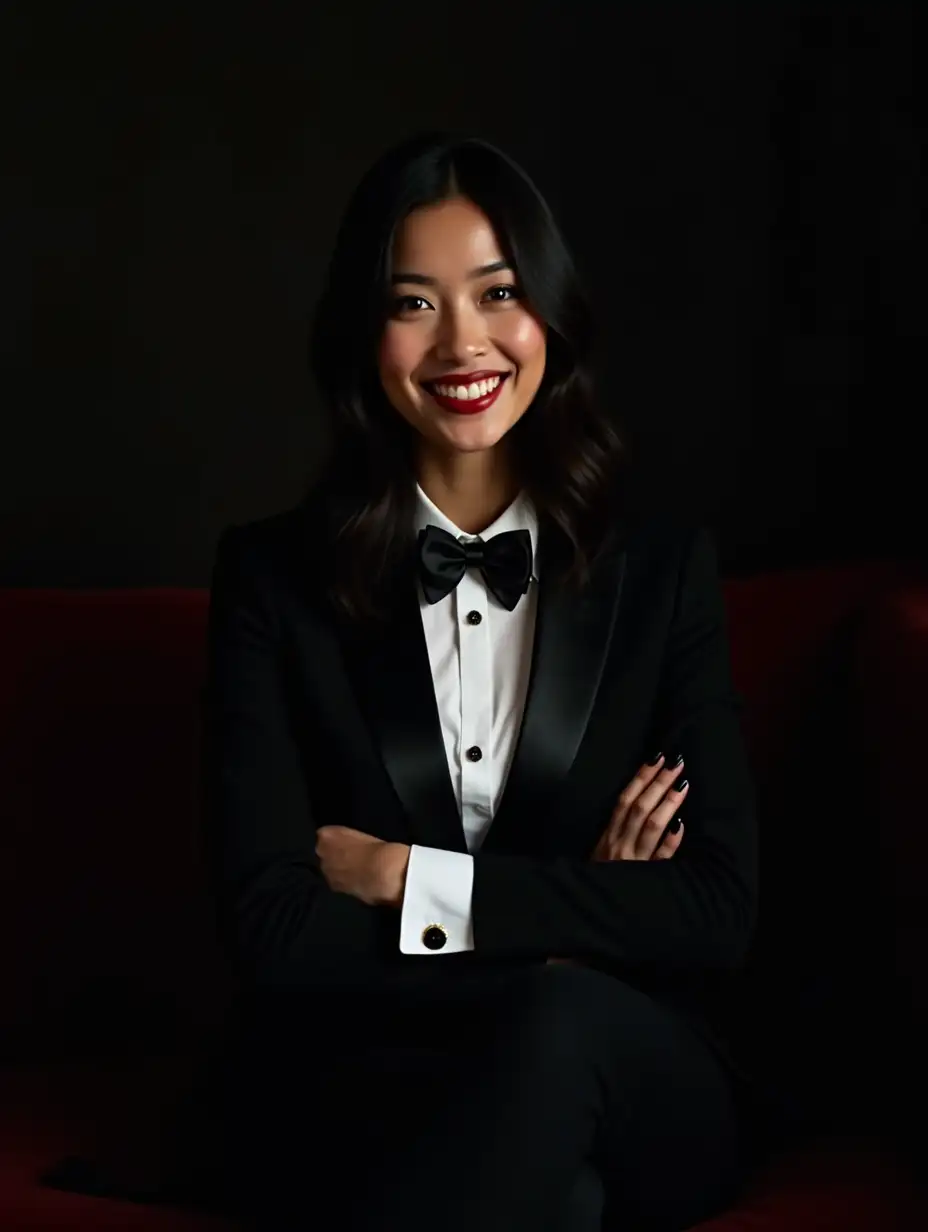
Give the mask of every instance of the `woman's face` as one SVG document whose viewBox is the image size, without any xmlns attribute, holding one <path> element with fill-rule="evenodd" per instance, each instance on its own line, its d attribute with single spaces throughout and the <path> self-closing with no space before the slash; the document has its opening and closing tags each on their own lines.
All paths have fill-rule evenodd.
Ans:
<svg viewBox="0 0 928 1232">
<path fill-rule="evenodd" d="M 441 452 L 491 450 L 528 409 L 540 385 L 545 368 L 545 327 L 524 300 L 513 270 L 507 266 L 488 218 L 468 199 L 456 198 L 412 212 L 395 236 L 390 312 L 383 332 L 379 355 L 380 380 L 391 404 L 421 435 L 427 444 Z M 493 395 L 494 374 L 499 374 L 499 388 Z M 461 400 L 462 384 L 470 397 Z"/>
</svg>

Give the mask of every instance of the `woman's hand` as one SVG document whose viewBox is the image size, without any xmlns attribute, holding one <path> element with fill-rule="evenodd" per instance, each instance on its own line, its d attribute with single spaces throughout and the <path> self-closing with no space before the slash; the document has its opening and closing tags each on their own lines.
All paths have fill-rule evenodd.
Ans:
<svg viewBox="0 0 928 1232">
<path fill-rule="evenodd" d="M 330 889 L 349 894 L 370 905 L 401 906 L 403 898 L 410 849 L 408 845 L 388 842 L 351 828 L 331 824 L 317 829 L 315 852 L 319 859 L 321 872 Z"/>
<path fill-rule="evenodd" d="M 621 792 L 609 823 L 598 841 L 591 858 L 596 861 L 666 859 L 672 858 L 682 841 L 684 825 L 679 821 L 677 831 L 672 833 L 667 829 L 688 791 L 688 780 L 680 778 L 684 763 L 667 768 L 662 754 L 653 766 L 646 764 L 640 768 L 627 787 Z M 683 785 L 682 791 L 673 785 L 676 781 Z"/>
<path fill-rule="evenodd" d="M 683 836 L 683 822 L 678 819 L 675 833 L 668 829 L 688 790 L 688 781 L 679 778 L 683 768 L 683 761 L 668 769 L 662 754 L 654 765 L 644 764 L 619 796 L 616 807 L 592 854 L 593 861 L 670 859 L 679 847 Z M 570 958 L 548 958 L 548 963 L 571 962 Z M 682 791 L 672 785 L 677 781 L 683 784 Z"/>
</svg>

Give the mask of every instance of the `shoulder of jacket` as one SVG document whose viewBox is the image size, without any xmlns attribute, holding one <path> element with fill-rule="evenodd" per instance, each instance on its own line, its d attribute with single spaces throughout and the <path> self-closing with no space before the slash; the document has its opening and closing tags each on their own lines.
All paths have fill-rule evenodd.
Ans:
<svg viewBox="0 0 928 1232">
<path fill-rule="evenodd" d="M 221 530 L 217 543 L 217 556 L 230 556 L 250 571 L 275 572 L 297 563 L 311 563 L 314 539 L 311 517 L 304 501 L 295 506 L 244 522 L 229 523 Z"/>
<path fill-rule="evenodd" d="M 634 550 L 649 554 L 668 555 L 672 557 L 686 556 L 692 549 L 697 540 L 711 534 L 709 527 L 700 519 L 684 513 L 648 510 L 637 514 L 630 518 L 628 526 L 628 543 Z"/>
</svg>

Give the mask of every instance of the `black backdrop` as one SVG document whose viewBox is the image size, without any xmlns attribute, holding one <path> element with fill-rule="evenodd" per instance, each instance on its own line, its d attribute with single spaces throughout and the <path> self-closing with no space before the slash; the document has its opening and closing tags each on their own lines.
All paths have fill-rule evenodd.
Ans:
<svg viewBox="0 0 928 1232">
<path fill-rule="evenodd" d="M 305 330 L 338 215 L 359 173 L 387 144 L 420 127 L 446 124 L 495 139 L 525 164 L 557 209 L 600 309 L 602 385 L 635 451 L 639 499 L 692 512 L 715 527 L 726 571 L 925 553 L 924 456 L 916 444 L 924 411 L 925 259 L 925 6 L 835 3 L 583 3 L 578 0 L 472 0 L 467 4 L 216 5 L 163 3 L 8 3 L 0 8 L 0 88 L 3 100 L 0 333 L 3 356 L 0 585 L 206 585 L 218 529 L 291 505 L 324 456 L 326 428 L 305 367 Z"/>
</svg>

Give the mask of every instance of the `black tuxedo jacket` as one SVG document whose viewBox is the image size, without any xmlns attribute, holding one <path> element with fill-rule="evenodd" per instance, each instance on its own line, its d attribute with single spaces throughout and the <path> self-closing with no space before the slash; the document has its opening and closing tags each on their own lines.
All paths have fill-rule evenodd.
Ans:
<svg viewBox="0 0 928 1232">
<path fill-rule="evenodd" d="M 652 517 L 622 520 L 581 596 L 555 588 L 556 532 L 542 520 L 539 533 L 540 587 L 530 686 L 518 743 L 501 804 L 475 859 L 473 891 L 474 952 L 454 955 L 401 955 L 398 946 L 400 912 L 328 890 L 314 853 L 316 825 L 343 824 L 391 841 L 467 851 L 441 736 L 412 566 L 397 578 L 393 615 L 383 627 L 357 628 L 328 605 L 324 584 L 332 553 L 324 514 L 313 494 L 292 510 L 224 530 L 218 543 L 211 587 L 204 714 L 206 815 L 222 940 L 242 985 L 252 989 L 391 986 L 450 977 L 466 963 L 505 964 L 565 956 L 615 974 L 681 1010 L 730 1061 L 732 1055 L 718 1009 L 747 954 L 757 911 L 757 835 L 754 788 L 740 728 L 714 544 L 707 530 Z M 680 810 L 686 826 L 680 850 L 670 861 L 596 863 L 589 858 L 621 791 L 641 764 L 659 750 L 684 754 L 691 789 Z"/>
</svg>

